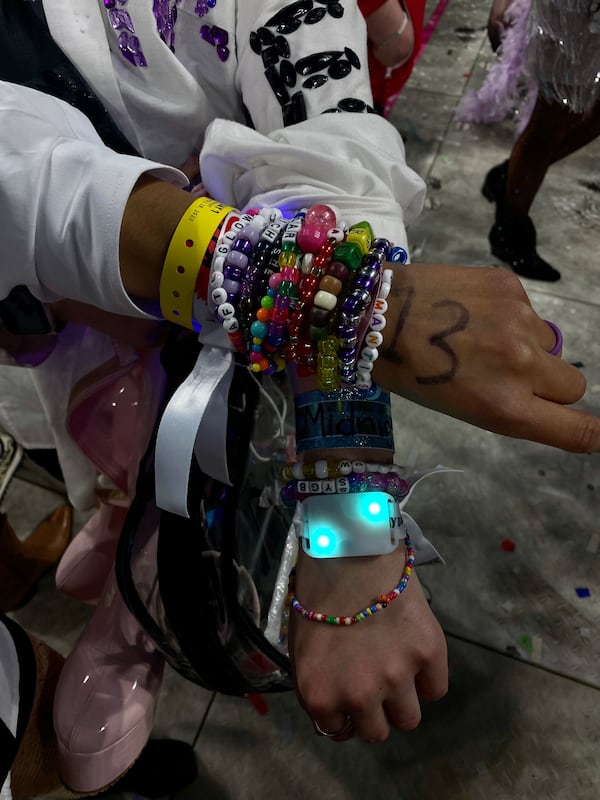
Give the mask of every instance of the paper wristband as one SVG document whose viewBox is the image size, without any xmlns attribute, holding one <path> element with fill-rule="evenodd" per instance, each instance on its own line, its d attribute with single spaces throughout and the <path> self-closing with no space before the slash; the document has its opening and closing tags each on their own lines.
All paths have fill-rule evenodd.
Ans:
<svg viewBox="0 0 600 800">
<path fill-rule="evenodd" d="M 171 239 L 164 264 L 160 282 L 160 307 L 164 318 L 190 329 L 195 329 L 192 313 L 194 292 L 196 281 L 204 256 L 215 230 L 226 215 L 233 209 L 210 198 L 199 198 L 190 205 L 179 222 Z"/>
</svg>

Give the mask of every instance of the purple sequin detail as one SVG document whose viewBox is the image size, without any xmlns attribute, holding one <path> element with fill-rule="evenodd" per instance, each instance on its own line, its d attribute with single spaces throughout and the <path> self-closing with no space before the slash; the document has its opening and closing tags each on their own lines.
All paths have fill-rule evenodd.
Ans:
<svg viewBox="0 0 600 800">
<path fill-rule="evenodd" d="M 171 3 L 170 0 L 153 0 L 153 13 L 156 20 L 157 30 L 162 40 L 174 51 L 175 35 L 175 25 L 177 18 L 177 8 L 176 3 Z"/>
<path fill-rule="evenodd" d="M 146 60 L 141 48 L 140 42 L 138 37 L 127 32 L 122 32 L 119 36 L 118 43 L 121 52 L 126 59 L 135 66 L 143 67 L 147 66 Z"/>
<path fill-rule="evenodd" d="M 205 24 L 201 26 L 200 31 L 201 38 L 208 43 L 216 47 L 217 56 L 222 63 L 228 60 L 230 52 L 227 46 L 229 41 L 229 35 L 227 31 L 217 26 L 210 26 Z"/>
<path fill-rule="evenodd" d="M 126 30 L 133 34 L 134 32 L 134 28 L 129 14 L 127 11 L 114 8 L 110 8 L 108 12 L 110 23 L 114 30 Z"/>
<path fill-rule="evenodd" d="M 203 25 L 200 29 L 200 35 L 203 40 L 212 45 L 214 45 L 214 40 L 212 32 L 211 27 L 207 25 Z"/>
</svg>

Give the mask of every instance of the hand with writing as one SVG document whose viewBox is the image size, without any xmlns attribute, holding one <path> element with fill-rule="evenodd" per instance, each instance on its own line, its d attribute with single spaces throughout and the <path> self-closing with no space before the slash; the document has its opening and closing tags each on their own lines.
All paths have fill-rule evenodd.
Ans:
<svg viewBox="0 0 600 800">
<path fill-rule="evenodd" d="M 383 342 L 373 375 L 378 385 L 412 401 L 499 434 L 527 439 L 575 452 L 595 452 L 600 450 L 600 420 L 585 412 L 567 407 L 582 398 L 586 387 L 585 378 L 577 368 L 549 353 L 556 341 L 554 332 L 534 311 L 520 281 L 513 273 L 501 268 L 469 268 L 444 265 L 419 264 L 395 269 Z"/>
</svg>

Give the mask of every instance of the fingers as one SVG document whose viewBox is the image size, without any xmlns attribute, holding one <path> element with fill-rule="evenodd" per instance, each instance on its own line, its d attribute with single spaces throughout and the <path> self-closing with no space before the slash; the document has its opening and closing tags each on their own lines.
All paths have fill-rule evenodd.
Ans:
<svg viewBox="0 0 600 800">
<path fill-rule="evenodd" d="M 510 435 L 519 438 L 527 439 L 575 453 L 591 453 L 600 451 L 600 420 L 589 413 L 566 407 L 539 397 L 527 398 L 527 408 L 520 408 L 514 422 L 510 426 Z"/>
<path fill-rule="evenodd" d="M 537 361 L 535 369 L 532 373 L 532 390 L 535 395 L 546 400 L 565 405 L 569 405 L 578 401 L 583 397 L 586 389 L 586 379 L 580 370 L 556 356 L 542 354 Z"/>
</svg>

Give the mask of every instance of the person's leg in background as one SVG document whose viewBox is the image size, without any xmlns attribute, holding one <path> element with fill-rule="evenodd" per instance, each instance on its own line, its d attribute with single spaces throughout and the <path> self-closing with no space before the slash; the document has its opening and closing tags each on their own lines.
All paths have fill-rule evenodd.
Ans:
<svg viewBox="0 0 600 800">
<path fill-rule="evenodd" d="M 536 247 L 537 241 L 535 228 L 529 215 L 531 207 L 550 166 L 580 149 L 595 139 L 600 134 L 600 104 L 585 114 L 574 114 L 558 103 L 547 101 L 540 92 L 528 124 L 514 144 L 509 160 L 493 168 L 486 177 L 482 190 L 487 199 L 496 203 L 496 219 L 489 236 L 492 253 L 501 260 L 509 264 L 515 272 L 523 277 L 547 281 L 554 281 L 560 279 L 560 273 L 538 255 Z"/>
</svg>

